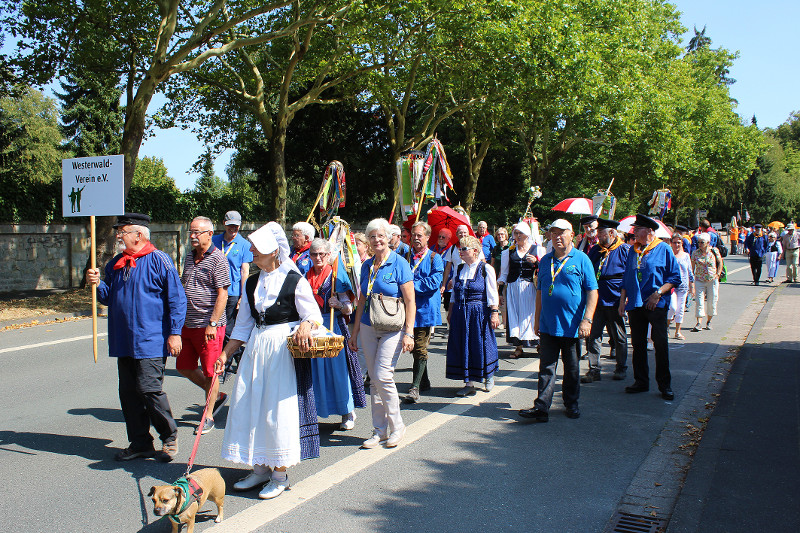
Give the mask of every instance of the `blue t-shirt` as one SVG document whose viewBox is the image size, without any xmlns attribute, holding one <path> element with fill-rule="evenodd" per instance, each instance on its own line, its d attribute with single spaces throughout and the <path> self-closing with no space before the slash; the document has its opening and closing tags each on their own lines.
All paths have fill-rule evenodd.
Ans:
<svg viewBox="0 0 800 533">
<path fill-rule="evenodd" d="M 573 247 L 571 251 L 562 259 L 555 259 L 552 252 L 545 255 L 540 262 L 537 287 L 541 296 L 541 307 L 539 321 L 539 330 L 552 336 L 577 338 L 580 323 L 584 315 L 586 303 L 586 292 L 598 289 L 594 268 L 587 255 Z M 552 275 L 556 273 L 554 282 Z M 553 289 L 550 295 L 551 284 Z"/>
<path fill-rule="evenodd" d="M 641 264 L 637 269 L 638 254 L 633 246 L 629 253 L 625 272 L 623 285 L 627 294 L 626 310 L 631 310 L 640 307 L 644 307 L 644 302 L 665 283 L 671 283 L 675 287 L 679 287 L 681 283 L 680 269 L 671 247 L 662 241 L 641 258 Z M 657 305 L 658 308 L 669 307 L 670 296 L 668 292 L 662 295 Z"/>
<path fill-rule="evenodd" d="M 481 240 L 483 255 L 484 253 L 484 257 L 487 261 L 491 261 L 492 253 L 497 244 L 493 236 L 487 233 Z"/>
<path fill-rule="evenodd" d="M 379 293 L 388 296 L 398 298 L 402 296 L 400 286 L 413 280 L 412 272 L 408 262 L 395 252 L 391 252 L 375 274 L 373 283 L 372 292 L 377 294 Z M 370 257 L 362 266 L 361 275 L 361 292 L 366 296 L 367 305 L 369 301 L 368 288 L 374 257 Z M 362 312 L 361 323 L 367 325 L 371 325 L 368 306 Z"/>
<path fill-rule="evenodd" d="M 244 263 L 249 263 L 253 261 L 253 256 L 250 250 L 250 242 L 238 233 L 230 243 L 224 242 L 224 233 L 212 236 L 212 244 L 221 251 L 228 261 L 230 273 L 231 284 L 228 289 L 228 296 L 241 296 L 241 268 Z"/>
</svg>

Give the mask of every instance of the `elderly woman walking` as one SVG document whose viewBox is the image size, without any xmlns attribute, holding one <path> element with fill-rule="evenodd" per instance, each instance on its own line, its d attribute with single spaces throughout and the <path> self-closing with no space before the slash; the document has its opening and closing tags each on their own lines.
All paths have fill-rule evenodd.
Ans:
<svg viewBox="0 0 800 533">
<path fill-rule="evenodd" d="M 361 291 L 355 317 L 355 323 L 349 345 L 352 350 L 357 350 L 357 337 L 361 340 L 369 375 L 372 412 L 373 435 L 362 443 L 362 447 L 369 449 L 383 444 L 387 447 L 395 447 L 401 442 L 405 432 L 405 426 L 401 417 L 399 397 L 394 379 L 394 370 L 401 351 L 410 352 L 414 346 L 413 328 L 416 312 L 413 276 L 408 262 L 389 248 L 390 228 L 386 219 L 374 219 L 367 225 L 366 234 L 375 254 L 362 265 L 361 278 Z M 400 298 L 404 308 L 405 320 L 398 330 L 383 324 L 372 324 L 372 317 L 380 314 L 380 309 L 372 309 L 372 305 L 382 305 L 380 297 Z"/>
<path fill-rule="evenodd" d="M 676 232 L 672 236 L 670 242 L 673 251 L 680 271 L 681 282 L 673 291 L 671 295 L 670 304 L 667 317 L 669 322 L 674 320 L 676 328 L 674 338 L 680 340 L 686 340 L 681 332 L 681 328 L 685 311 L 687 295 L 694 290 L 694 278 L 690 255 L 683 250 L 683 239 L 681 234 Z"/>
<path fill-rule="evenodd" d="M 706 316 L 706 326 L 702 329 L 711 330 L 711 319 L 718 313 L 716 309 L 718 298 L 719 278 L 722 272 L 723 260 L 717 248 L 710 246 L 710 238 L 707 233 L 702 232 L 697 235 L 698 248 L 691 254 L 692 269 L 694 277 L 696 312 L 697 323 L 691 331 L 696 332 L 700 331 L 702 318 Z"/>
<path fill-rule="evenodd" d="M 500 303 L 506 305 L 507 320 L 506 341 L 517 347 L 510 358 L 517 359 L 523 355 L 523 347 L 532 347 L 538 345 L 538 338 L 533 327 L 535 308 L 535 287 L 533 280 L 540 260 L 546 251 L 532 239 L 530 225 L 523 223 L 518 223 L 513 230 L 514 243 L 501 253 L 501 271 L 497 280 L 501 296 Z"/>
<path fill-rule="evenodd" d="M 238 368 L 222 446 L 222 459 L 253 466 L 253 472 L 233 485 L 235 490 L 249 490 L 267 483 L 258 495 L 263 499 L 275 498 L 290 486 L 286 468 L 297 464 L 303 459 L 319 456 L 319 439 L 309 365 L 295 362 L 288 350 L 286 338 L 293 333 L 294 341 L 301 347 L 308 347 L 312 331 L 323 322 L 308 282 L 301 276 L 288 256 L 283 261 L 281 250 L 271 227 L 264 226 L 249 236 L 254 263 L 262 270 L 247 280 L 240 313 L 230 339 L 216 363 L 215 372 L 222 373 L 228 358 L 246 342 L 247 346 Z"/>
<path fill-rule="evenodd" d="M 448 322 L 450 326 L 447 348 L 446 378 L 464 381 L 465 386 L 456 392 L 457 396 L 475 395 L 475 383 L 482 383 L 485 391 L 491 391 L 494 385 L 494 374 L 498 367 L 498 353 L 494 331 L 500 324 L 498 310 L 499 298 L 494 268 L 479 258 L 481 247 L 480 241 L 476 237 L 468 236 L 461 239 L 458 244 L 462 262 L 455 274 L 453 297 L 448 310 Z"/>
<path fill-rule="evenodd" d="M 777 238 L 777 234 L 771 231 L 768 235 L 767 251 L 766 255 L 767 271 L 767 282 L 771 284 L 774 280 L 778 273 L 779 259 L 783 252 L 782 244 Z"/>
<path fill-rule="evenodd" d="M 311 362 L 314 392 L 318 416 L 324 418 L 334 415 L 340 415 L 342 419 L 340 426 L 341 431 L 354 429 L 356 415 L 353 408 L 366 406 L 362 374 L 356 353 L 346 344 L 337 357 L 329 358 L 313 358 Z M 335 276 L 331 264 L 331 244 L 326 240 L 317 238 L 312 241 L 310 248 L 311 268 L 306 275 L 316 302 L 321 311 L 324 325 L 338 335 L 344 336 L 346 343 L 351 337 L 344 318 L 352 313 L 353 306 L 346 291 L 352 291 L 352 287 L 346 274 Z M 331 324 L 331 309 L 335 310 L 333 324 Z M 344 273 L 344 268 L 340 263 L 338 271 Z"/>
</svg>

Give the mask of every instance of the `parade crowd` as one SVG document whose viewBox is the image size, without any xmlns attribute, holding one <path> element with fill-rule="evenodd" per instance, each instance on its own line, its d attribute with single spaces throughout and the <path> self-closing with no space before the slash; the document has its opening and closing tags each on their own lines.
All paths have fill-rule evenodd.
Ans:
<svg viewBox="0 0 800 533">
<path fill-rule="evenodd" d="M 693 305 L 696 321 L 690 332 L 711 329 L 729 250 L 707 219 L 694 232 L 680 225 L 670 229 L 651 217 L 637 215 L 630 231 L 621 232 L 619 222 L 588 215 L 580 220 L 582 232 L 577 235 L 569 221 L 559 218 L 544 228 L 543 235 L 528 221 L 490 233 L 482 220 L 473 231 L 467 224 L 435 231 L 421 220 L 404 229 L 378 217 L 353 236 L 361 261 L 360 287 L 353 286 L 337 251 L 306 222 L 296 223 L 288 236 L 281 226 L 271 221 L 245 238 L 238 233 L 243 219 L 233 210 L 223 219 L 224 232 L 215 235 L 213 220 L 198 216 L 189 223 L 190 247 L 180 276 L 170 257 L 150 243 L 149 216 L 132 212 L 119 217 L 114 229 L 121 251 L 101 270 L 88 269 L 87 280 L 97 286 L 99 300 L 108 307 L 109 355 L 118 361 L 119 397 L 130 444 L 115 455 L 120 462 L 149 456 L 168 463 L 178 455 L 178 430 L 162 383 L 168 359 L 174 356 L 177 370 L 202 390 L 202 404 L 210 397 L 209 417 L 194 432 L 209 433 L 229 402 L 221 458 L 247 466 L 248 473 L 232 486 L 236 491 L 259 489 L 260 498 L 274 498 L 289 487 L 288 468 L 320 453 L 318 418 L 341 417 L 341 432 L 355 428 L 356 410 L 370 404 L 373 433 L 360 446 L 367 449 L 398 446 L 406 434 L 400 404 L 420 402 L 431 388 L 427 351 L 435 328 L 447 321 L 446 378 L 455 382 L 453 396 L 464 397 L 493 390 L 499 361 L 497 329 L 503 330 L 513 358 L 539 357 L 538 390 L 531 407 L 519 410 L 519 417 L 548 423 L 560 359 L 563 365 L 562 398 L 567 418 L 580 418 L 580 385 L 602 380 L 601 358 L 614 362 L 611 380 L 628 380 L 628 337 L 630 333 L 632 380 L 624 389 L 628 394 L 646 393 L 651 387 L 648 350 L 654 353 L 656 388 L 663 399 L 672 400 L 668 337 L 684 340 L 683 320 Z M 800 239 L 792 222 L 781 229 L 730 227 L 730 253 L 748 255 L 755 286 L 766 268 L 766 283 L 775 282 L 781 260 L 786 263 L 786 281 L 796 282 Z M 344 338 L 344 346 L 336 357 L 294 359 L 287 346 L 287 336 L 304 352 L 327 330 Z M 412 355 L 412 379 L 409 389 L 400 394 L 393 373 L 403 352 Z M 220 392 L 218 377 L 237 362 L 232 393 Z M 607 334 L 610 351 L 601 357 L 602 340 Z M 588 372 L 580 376 L 580 359 L 588 358 Z M 151 425 L 162 443 L 156 450 Z M 250 276 L 251 263 L 260 269 Z"/>
</svg>

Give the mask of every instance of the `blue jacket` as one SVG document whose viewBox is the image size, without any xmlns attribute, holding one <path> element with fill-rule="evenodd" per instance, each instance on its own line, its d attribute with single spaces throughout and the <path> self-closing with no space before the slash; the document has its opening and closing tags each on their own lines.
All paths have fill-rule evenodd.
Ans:
<svg viewBox="0 0 800 533">
<path fill-rule="evenodd" d="M 136 268 L 113 269 L 122 254 L 116 256 L 105 266 L 105 279 L 98 284 L 98 300 L 108 307 L 109 356 L 114 357 L 132 357 L 136 359 L 162 358 L 168 356 L 167 339 L 169 335 L 180 335 L 184 323 L 187 306 L 187 299 L 177 271 L 170 257 L 159 249 L 136 260 Z"/>
<path fill-rule="evenodd" d="M 681 284 L 680 270 L 676 259 L 671 247 L 662 241 L 653 248 L 648 254 L 643 256 L 641 260 L 641 265 L 637 268 L 637 251 L 633 248 L 629 251 L 623 286 L 626 290 L 627 296 L 626 310 L 630 310 L 644 306 L 646 300 L 665 283 L 670 283 L 677 287 Z M 667 292 L 661 296 L 657 305 L 658 308 L 668 307 L 671 295 Z"/>
<path fill-rule="evenodd" d="M 419 262 L 414 262 L 412 253 L 409 263 L 412 269 L 415 293 L 416 308 L 415 327 L 428 327 L 441 325 L 441 294 L 440 289 L 443 277 L 444 263 L 440 255 L 428 250 Z"/>
<path fill-rule="evenodd" d="M 745 240 L 744 246 L 748 250 L 750 258 L 761 258 L 767 252 L 768 246 L 768 240 L 766 236 L 762 231 L 762 237 L 756 237 L 754 232 L 748 235 Z"/>
<path fill-rule="evenodd" d="M 629 245 L 623 243 L 612 251 L 608 253 L 607 259 L 603 262 L 602 271 L 598 273 L 598 268 L 603 258 L 601 245 L 594 245 L 589 252 L 588 256 L 594 267 L 598 283 L 598 300 L 597 305 L 602 306 L 618 306 L 620 301 L 620 296 L 623 285 L 623 279 L 630 249 Z"/>
</svg>

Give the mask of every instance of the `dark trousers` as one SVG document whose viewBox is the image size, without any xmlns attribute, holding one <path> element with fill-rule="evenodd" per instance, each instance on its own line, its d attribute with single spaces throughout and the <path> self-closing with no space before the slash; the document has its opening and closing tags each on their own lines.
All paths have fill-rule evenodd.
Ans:
<svg viewBox="0 0 800 533">
<path fill-rule="evenodd" d="M 427 389 L 431 388 L 427 369 L 428 351 L 428 347 L 433 331 L 433 327 L 413 327 L 414 343 L 414 347 L 411 353 L 414 361 L 413 370 L 412 387 Z"/>
<path fill-rule="evenodd" d="M 229 341 L 232 332 L 235 324 L 236 317 L 238 313 L 237 304 L 239 300 L 239 296 L 229 295 L 227 299 L 225 312 L 226 316 L 225 344 Z"/>
<path fill-rule="evenodd" d="M 590 371 L 600 371 L 599 360 L 601 343 L 604 327 L 608 331 L 610 338 L 609 343 L 616 357 L 616 370 L 624 372 L 627 368 L 627 354 L 628 344 L 624 320 L 619 314 L 617 306 L 606 306 L 598 305 L 594 314 L 590 336 L 587 340 L 587 346 L 589 366 Z"/>
<path fill-rule="evenodd" d="M 761 257 L 750 257 L 749 259 L 753 280 L 755 284 L 759 284 L 761 275 L 763 262 Z"/>
<path fill-rule="evenodd" d="M 538 384 L 538 396 L 534 403 L 535 407 L 547 412 L 551 405 L 555 386 L 557 366 L 560 354 L 564 364 L 564 374 L 562 384 L 562 393 L 564 405 L 568 408 L 577 407 L 579 396 L 579 373 L 580 369 L 578 357 L 578 338 L 552 336 L 541 331 L 540 336 L 539 354 L 540 362 Z"/>
<path fill-rule="evenodd" d="M 649 387 L 649 372 L 647 348 L 647 341 L 648 325 L 651 325 L 651 336 L 654 345 L 656 366 L 655 377 L 660 391 L 671 387 L 671 376 L 669 368 L 667 308 L 657 308 L 651 311 L 643 307 L 638 307 L 628 312 L 632 346 L 633 350 L 632 361 L 635 382 L 635 386 Z"/>
<path fill-rule="evenodd" d="M 162 442 L 170 442 L 177 439 L 177 426 L 172 414 L 166 393 L 162 390 L 165 362 L 164 358 L 135 359 L 131 357 L 120 357 L 118 360 L 119 394 L 121 406 L 126 425 L 128 438 L 134 450 L 153 448 L 153 438 L 150 433 L 151 423 L 157 432 Z"/>
</svg>

